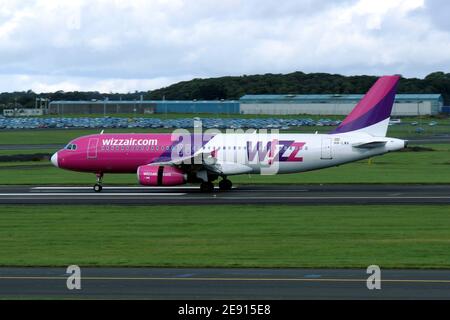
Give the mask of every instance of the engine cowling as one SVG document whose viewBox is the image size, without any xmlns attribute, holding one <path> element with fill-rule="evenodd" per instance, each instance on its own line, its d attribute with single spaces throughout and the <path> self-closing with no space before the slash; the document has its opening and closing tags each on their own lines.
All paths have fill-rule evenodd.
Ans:
<svg viewBox="0 0 450 320">
<path fill-rule="evenodd" d="M 144 166 L 139 166 L 137 172 L 138 180 L 141 185 L 156 186 L 171 186 L 180 185 L 186 183 L 187 179 L 187 175 L 179 169 L 174 167 L 168 166 L 160 166 L 142 165 Z"/>
</svg>

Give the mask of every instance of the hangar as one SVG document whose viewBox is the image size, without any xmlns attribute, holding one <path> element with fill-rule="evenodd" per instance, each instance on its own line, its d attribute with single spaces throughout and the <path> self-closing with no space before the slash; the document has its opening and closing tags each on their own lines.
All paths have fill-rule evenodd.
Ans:
<svg viewBox="0 0 450 320">
<path fill-rule="evenodd" d="M 180 101 L 162 100 L 141 100 L 123 101 L 103 100 L 81 101 L 50 101 L 47 113 L 60 115 L 75 114 L 103 114 L 107 115 L 122 114 L 179 113 L 244 114 L 271 114 L 275 115 L 298 114 L 325 115 L 347 115 L 364 95 L 356 94 L 343 94 L 299 95 L 290 94 L 286 95 L 245 95 L 238 100 L 193 101 L 185 100 Z M 433 115 L 443 111 L 443 98 L 441 94 L 397 94 L 394 105 L 392 115 L 399 116 Z"/>
<path fill-rule="evenodd" d="M 94 100 L 92 101 L 50 101 L 49 106 L 48 113 L 61 115 L 74 114 L 133 114 L 170 113 L 202 113 L 235 114 L 239 113 L 239 101 L 220 100 L 216 101 L 194 101 L 146 100 L 117 101 L 109 100 Z"/>
<path fill-rule="evenodd" d="M 240 112 L 244 114 L 300 114 L 323 115 L 347 115 L 364 95 L 358 94 L 329 94 L 307 95 L 284 94 L 278 95 L 264 95 L 244 95 L 240 100 Z M 441 112 L 443 104 L 443 98 L 441 94 L 397 94 L 393 108 L 392 115 L 397 116 L 406 116 L 433 115 Z"/>
</svg>

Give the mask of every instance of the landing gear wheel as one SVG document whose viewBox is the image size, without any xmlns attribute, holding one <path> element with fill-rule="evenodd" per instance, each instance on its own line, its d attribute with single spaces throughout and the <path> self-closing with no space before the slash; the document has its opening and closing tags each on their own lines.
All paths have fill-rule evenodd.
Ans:
<svg viewBox="0 0 450 320">
<path fill-rule="evenodd" d="M 96 192 L 101 192 L 102 190 L 102 185 L 103 173 L 99 172 L 97 174 L 96 172 L 97 183 L 93 186 L 93 190 Z"/>
<path fill-rule="evenodd" d="M 220 190 L 231 190 L 232 188 L 232 182 L 230 180 L 226 179 L 222 179 L 219 183 L 219 186 Z"/>
<path fill-rule="evenodd" d="M 98 184 L 96 184 L 93 186 L 93 190 L 96 192 L 101 192 L 102 190 L 102 185 Z"/>
<path fill-rule="evenodd" d="M 200 186 L 201 193 L 202 192 L 213 192 L 214 190 L 214 184 L 211 182 L 202 182 Z"/>
</svg>

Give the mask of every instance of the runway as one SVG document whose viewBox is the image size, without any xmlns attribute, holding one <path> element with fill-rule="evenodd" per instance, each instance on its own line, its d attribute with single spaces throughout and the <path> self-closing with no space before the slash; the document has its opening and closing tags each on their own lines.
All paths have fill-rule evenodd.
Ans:
<svg viewBox="0 0 450 320">
<path fill-rule="evenodd" d="M 68 290 L 66 284 L 68 276 L 65 268 L 0 268 L 0 299 L 60 298 L 87 299 L 450 299 L 450 270 L 381 270 L 381 290 L 370 290 L 366 287 L 368 275 L 365 269 L 241 269 L 175 268 L 81 268 L 81 290 Z"/>
<path fill-rule="evenodd" d="M 309 205 L 352 204 L 450 204 L 450 185 L 366 185 L 347 185 L 239 185 L 228 191 L 221 191 L 217 188 L 211 193 L 201 193 L 198 186 L 164 187 L 114 186 L 105 186 L 101 193 L 94 193 L 91 187 L 63 186 L 0 186 L 0 204 L 82 204 L 103 205 L 107 204 L 148 205 L 184 204 L 201 205 L 248 204 L 276 204 Z"/>
</svg>

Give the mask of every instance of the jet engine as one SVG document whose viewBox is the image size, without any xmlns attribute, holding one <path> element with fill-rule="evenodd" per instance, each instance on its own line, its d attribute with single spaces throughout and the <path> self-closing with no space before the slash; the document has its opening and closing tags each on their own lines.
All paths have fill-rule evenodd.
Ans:
<svg viewBox="0 0 450 320">
<path fill-rule="evenodd" d="M 137 174 L 140 185 L 157 186 L 172 186 L 184 184 L 187 180 L 187 176 L 184 172 L 177 168 L 169 166 L 158 166 L 144 165 L 138 167 Z"/>
</svg>

